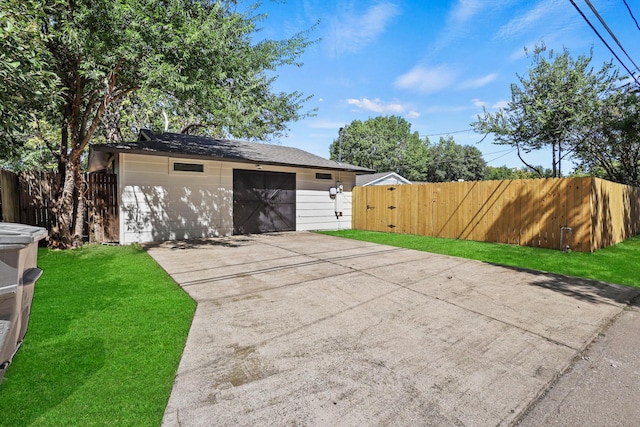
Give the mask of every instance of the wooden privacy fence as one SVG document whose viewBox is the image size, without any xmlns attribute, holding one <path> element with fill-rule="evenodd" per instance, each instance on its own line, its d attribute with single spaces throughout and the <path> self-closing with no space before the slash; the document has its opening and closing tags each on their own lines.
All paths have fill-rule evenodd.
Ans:
<svg viewBox="0 0 640 427">
<path fill-rule="evenodd" d="M 50 172 L 40 172 L 15 174 L 9 171 L 0 170 L 0 202 L 1 220 L 7 222 L 14 222 L 43 227 L 50 231 L 56 223 L 52 210 L 56 192 L 60 184 L 60 174 Z M 102 243 L 119 241 L 119 232 L 117 186 L 117 178 L 116 174 L 94 173 L 87 173 L 82 176 L 87 184 L 85 196 L 86 202 L 84 233 L 90 242 Z"/>
<path fill-rule="evenodd" d="M 565 250 L 567 246 L 572 250 L 590 252 L 619 242 L 640 233 L 640 188 L 617 184 L 591 177 L 571 178 L 410 184 L 406 185 L 355 187 L 353 191 L 353 206 L 352 227 L 358 229 L 530 246 Z"/>
<path fill-rule="evenodd" d="M 18 185 L 19 181 L 17 175 L 11 172 L 4 170 L 0 170 L 0 220 L 6 222 L 20 222 L 19 198 L 18 191 Z"/>
</svg>

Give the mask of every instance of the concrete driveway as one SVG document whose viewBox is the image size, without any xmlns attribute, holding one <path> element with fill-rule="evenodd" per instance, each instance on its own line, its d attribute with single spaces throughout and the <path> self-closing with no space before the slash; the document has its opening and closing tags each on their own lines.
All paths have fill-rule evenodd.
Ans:
<svg viewBox="0 0 640 427">
<path fill-rule="evenodd" d="M 162 424 L 166 426 L 307 425 L 329 426 L 382 425 L 483 426 L 508 425 L 518 420 L 612 319 L 616 317 L 640 290 L 549 274 L 522 271 L 484 263 L 303 232 L 217 238 L 193 242 L 168 242 L 147 247 L 149 254 L 199 303 Z"/>
</svg>

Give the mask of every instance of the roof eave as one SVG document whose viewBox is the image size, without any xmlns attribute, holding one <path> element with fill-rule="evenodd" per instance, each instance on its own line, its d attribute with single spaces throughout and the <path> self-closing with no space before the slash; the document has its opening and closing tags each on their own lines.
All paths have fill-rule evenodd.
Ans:
<svg viewBox="0 0 640 427">
<path fill-rule="evenodd" d="M 108 146 L 101 144 L 93 144 L 89 147 L 95 151 L 102 152 L 135 154 L 170 157 L 175 157 L 191 159 L 208 160 L 213 160 L 237 163 L 246 163 L 258 165 L 285 166 L 312 169 L 331 170 L 335 171 L 354 172 L 357 174 L 369 174 L 376 172 L 370 169 L 358 167 L 342 167 L 338 164 L 331 166 L 311 165 L 281 162 L 264 161 L 242 158 L 233 158 L 217 156 L 203 155 L 183 153 L 175 153 L 171 152 L 146 149 L 140 149 Z"/>
</svg>

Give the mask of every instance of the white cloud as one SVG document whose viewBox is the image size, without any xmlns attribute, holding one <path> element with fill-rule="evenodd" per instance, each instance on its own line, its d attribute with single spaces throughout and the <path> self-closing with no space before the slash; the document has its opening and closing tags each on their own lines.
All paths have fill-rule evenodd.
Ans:
<svg viewBox="0 0 640 427">
<path fill-rule="evenodd" d="M 508 106 L 509 102 L 508 100 L 500 100 L 491 106 L 492 109 L 500 109 L 505 108 Z"/>
<path fill-rule="evenodd" d="M 450 25 L 459 25 L 463 24 L 467 22 L 471 19 L 481 10 L 483 6 L 483 2 L 479 0 L 459 0 L 455 6 L 449 14 L 448 21 Z"/>
<path fill-rule="evenodd" d="M 405 115 L 408 118 L 414 119 L 420 117 L 420 113 L 414 110 L 408 110 L 408 107 L 397 101 L 391 102 L 384 102 L 378 98 L 371 99 L 365 98 L 355 99 L 354 97 L 346 100 L 347 104 L 352 106 L 359 110 L 369 111 L 380 114 Z"/>
<path fill-rule="evenodd" d="M 487 103 L 486 102 L 476 98 L 475 97 L 472 101 L 473 105 L 478 108 L 486 107 L 487 105 Z"/>
<path fill-rule="evenodd" d="M 489 102 L 483 101 L 477 98 L 475 98 L 471 100 L 472 104 L 477 108 L 485 108 L 493 110 L 496 110 L 507 107 L 509 102 L 508 100 L 500 100 L 496 102 L 489 106 Z"/>
<path fill-rule="evenodd" d="M 495 73 L 492 73 L 485 76 L 474 79 L 470 79 L 462 82 L 457 88 L 461 89 L 480 88 L 490 83 L 495 80 L 499 75 Z"/>
<path fill-rule="evenodd" d="M 381 34 L 382 34 L 391 21 L 400 13 L 400 9 L 395 3 L 388 2 L 380 2 L 368 8 L 365 12 L 348 10 L 346 13 L 341 13 L 332 19 L 331 26 L 331 34 L 327 37 L 331 54 L 351 53 L 359 51 L 374 41 Z"/>
<path fill-rule="evenodd" d="M 534 8 L 529 10 L 523 15 L 513 19 L 499 29 L 497 33 L 497 37 L 502 38 L 520 34 L 533 27 L 537 23 L 550 16 L 553 16 L 558 13 L 559 7 L 559 0 L 542 0 L 536 4 Z"/>
<path fill-rule="evenodd" d="M 408 72 L 398 77 L 394 83 L 394 86 L 401 89 L 415 90 L 422 93 L 434 93 L 442 90 L 449 86 L 454 82 L 456 73 L 452 70 L 445 66 L 441 66 L 434 68 L 427 68 L 420 66 L 416 66 Z"/>
<path fill-rule="evenodd" d="M 367 98 L 356 99 L 352 98 L 346 100 L 347 104 L 354 106 L 358 109 L 375 112 L 375 113 L 392 114 L 401 114 L 405 112 L 405 107 L 401 104 L 396 102 L 388 103 L 384 103 L 378 98 L 371 100 Z"/>
<path fill-rule="evenodd" d="M 484 37 L 482 27 L 492 22 L 497 13 L 510 5 L 514 0 L 457 0 L 447 14 L 446 23 L 443 29 L 433 44 L 432 47 L 435 52 L 439 52 L 452 44 L 457 40 L 462 38 L 477 37 Z"/>
</svg>

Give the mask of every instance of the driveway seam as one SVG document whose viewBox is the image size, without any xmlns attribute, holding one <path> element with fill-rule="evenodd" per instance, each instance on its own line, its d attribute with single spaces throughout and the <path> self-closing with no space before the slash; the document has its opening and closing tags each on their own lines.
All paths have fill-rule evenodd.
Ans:
<svg viewBox="0 0 640 427">
<path fill-rule="evenodd" d="M 177 254 L 168 247 L 152 248 L 166 271 L 181 270 L 171 276 L 191 279 L 179 284 L 199 303 L 163 421 L 163 427 L 215 425 L 224 426 L 247 425 L 467 425 L 488 426 L 513 424 L 566 369 L 584 344 L 592 342 L 604 324 L 623 308 L 610 303 L 630 294 L 607 288 L 591 297 L 593 289 L 567 277 L 558 293 L 553 291 L 554 278 L 522 272 L 512 274 L 492 268 L 505 268 L 477 261 L 399 248 L 359 243 L 311 233 L 284 233 L 275 238 L 256 236 L 247 245 L 226 247 L 220 244 L 202 245 L 202 251 Z M 249 350 L 238 355 L 237 348 Z"/>
<path fill-rule="evenodd" d="M 576 351 L 580 351 L 580 349 L 530 330 L 469 308 L 460 305 L 446 299 L 424 293 L 409 287 L 425 279 L 439 275 L 447 271 L 452 271 L 453 267 L 449 266 L 429 275 L 424 276 L 408 285 L 402 284 L 387 278 L 383 280 L 404 289 L 427 298 L 444 302 L 455 307 L 517 329 L 531 335 L 536 336 L 554 344 Z M 461 261 L 456 267 L 471 263 L 483 263 L 479 261 L 455 257 L 445 256 L 446 257 Z M 341 264 L 333 262 L 338 260 L 348 259 L 352 257 L 346 256 L 347 257 L 335 257 L 322 260 L 317 259 L 322 262 L 328 262 L 338 266 L 345 267 Z M 356 269 L 349 266 L 345 266 L 348 268 L 380 280 L 381 278 L 367 271 Z M 300 252 L 286 248 L 297 255 L 314 256 L 309 254 L 304 254 Z M 409 252 L 414 250 L 401 248 L 393 248 L 401 252 Z M 412 263 L 416 261 L 410 260 L 396 263 L 395 265 Z M 363 257 L 372 255 L 368 253 L 366 254 L 359 254 L 353 257 Z M 268 243 L 266 244 L 270 246 L 277 247 Z"/>
</svg>

